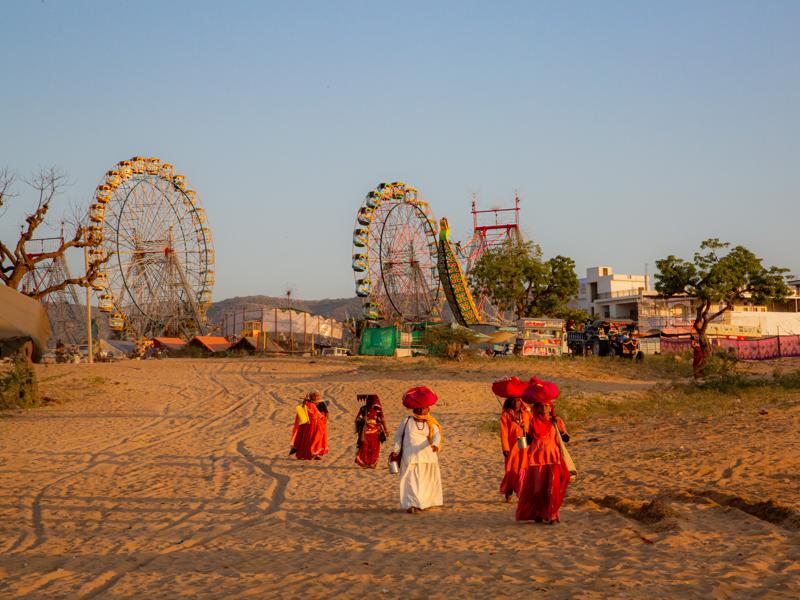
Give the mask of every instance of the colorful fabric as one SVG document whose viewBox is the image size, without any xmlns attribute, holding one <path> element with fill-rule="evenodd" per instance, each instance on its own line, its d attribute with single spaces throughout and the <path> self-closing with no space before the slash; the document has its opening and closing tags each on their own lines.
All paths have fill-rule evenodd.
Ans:
<svg viewBox="0 0 800 600">
<path fill-rule="evenodd" d="M 525 407 L 520 411 L 513 409 L 503 411 L 500 418 L 500 433 L 502 450 L 505 456 L 505 473 L 500 485 L 500 492 L 505 495 L 509 495 L 513 492 L 519 496 L 521 476 L 528 465 L 527 458 L 527 449 L 520 449 L 517 444 L 518 438 L 525 436 L 532 415 Z"/>
<path fill-rule="evenodd" d="M 310 400 L 305 400 L 304 405 L 309 419 L 308 423 L 300 424 L 299 416 L 296 415 L 290 444 L 295 451 L 296 458 L 302 460 L 310 460 L 329 453 L 327 430 L 327 414 L 319 410 L 316 403 Z"/>
<path fill-rule="evenodd" d="M 543 418 L 533 414 L 529 422 L 528 433 L 531 440 L 530 444 L 527 450 L 528 455 L 527 459 L 529 464 L 534 465 L 542 465 L 559 463 L 563 461 L 560 449 L 560 445 L 556 437 L 557 433 L 556 428 L 550 419 Z M 560 432 L 567 433 L 564 423 L 560 418 L 555 418 Z"/>
<path fill-rule="evenodd" d="M 357 445 L 357 453 L 355 461 L 358 465 L 367 468 L 376 468 L 380 455 L 380 448 L 382 441 L 386 439 L 387 433 L 387 428 L 383 413 L 382 407 L 378 399 L 374 404 L 361 407 L 356 418 Z"/>
<path fill-rule="evenodd" d="M 711 338 L 712 350 L 717 351 L 733 351 L 740 360 L 765 360 L 786 357 L 800 357 L 800 335 L 782 336 L 772 337 L 754 340 L 750 339 L 721 339 Z M 684 353 L 690 350 L 690 340 L 685 338 L 674 338 L 662 337 L 660 341 L 661 353 L 666 354 Z"/>
<path fill-rule="evenodd" d="M 521 397 L 527 388 L 528 386 L 528 382 L 522 382 L 519 378 L 514 376 L 515 377 L 507 377 L 493 382 L 492 386 L 492 390 L 495 395 L 504 398 L 512 398 Z"/>
<path fill-rule="evenodd" d="M 527 468 L 522 477 L 520 493 L 516 511 L 516 521 L 522 521 L 535 520 L 560 522 L 560 509 L 571 477 L 569 471 L 562 463 L 543 465 L 532 465 Z"/>
<path fill-rule="evenodd" d="M 528 386 L 523 393 L 522 398 L 527 404 L 539 403 L 552 405 L 553 401 L 560 395 L 560 391 L 557 385 L 553 382 L 540 380 L 534 376 L 530 381 Z"/>
<path fill-rule="evenodd" d="M 402 402 L 403 406 L 410 409 L 414 409 L 427 408 L 434 405 L 438 400 L 437 395 L 429 388 L 425 386 L 418 386 L 410 389 L 403 394 Z"/>
<path fill-rule="evenodd" d="M 556 418 L 556 425 L 549 419 L 534 415 L 531 419 L 528 433 L 532 440 L 527 452 L 527 466 L 521 475 L 519 498 L 516 514 L 516 520 L 533 520 L 558 521 L 560 507 L 563 501 L 571 477 L 561 452 L 559 442 L 556 436 L 560 435 L 559 431 L 566 433 L 566 428 L 561 418 Z"/>
</svg>

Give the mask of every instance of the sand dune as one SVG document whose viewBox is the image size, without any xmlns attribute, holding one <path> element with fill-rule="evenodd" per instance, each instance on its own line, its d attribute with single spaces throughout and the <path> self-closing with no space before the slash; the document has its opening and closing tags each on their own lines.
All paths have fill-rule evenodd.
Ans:
<svg viewBox="0 0 800 600">
<path fill-rule="evenodd" d="M 518 524 L 497 491 L 503 470 L 498 438 L 482 426 L 500 413 L 487 384 L 504 370 L 503 362 L 445 367 L 436 371 L 382 369 L 380 362 L 293 359 L 175 360 L 38 367 L 44 392 L 56 400 L 44 408 L 0 415 L 0 598 L 204 598 L 327 597 L 375 594 L 387 597 L 434 598 L 517 597 L 534 593 L 557 598 L 669 598 L 800 597 L 800 407 L 796 404 L 762 414 L 739 412 L 695 422 L 593 420 L 573 436 L 572 452 L 581 473 L 570 488 L 559 526 Z M 398 511 L 397 480 L 384 468 L 369 472 L 353 465 L 355 393 L 380 393 L 392 428 L 404 413 L 398 399 L 405 388 L 422 382 L 434 388 L 442 399 L 435 412 L 447 430 L 441 462 L 446 507 L 414 516 Z M 330 455 L 320 462 L 298 461 L 286 455 L 294 406 L 305 391 L 319 388 L 331 404 Z M 604 374 L 595 367 L 544 362 L 531 364 L 566 388 L 591 394 L 635 395 L 655 382 Z"/>
</svg>

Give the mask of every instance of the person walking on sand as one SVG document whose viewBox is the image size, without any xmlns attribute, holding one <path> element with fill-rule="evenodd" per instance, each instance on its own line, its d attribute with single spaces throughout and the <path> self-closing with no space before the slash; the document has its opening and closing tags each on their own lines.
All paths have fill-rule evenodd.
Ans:
<svg viewBox="0 0 800 600">
<path fill-rule="evenodd" d="M 379 396 L 370 393 L 366 398 L 365 405 L 360 408 L 355 421 L 357 454 L 355 460 L 358 465 L 365 468 L 376 468 L 380 453 L 380 445 L 386 441 L 388 428 L 384 416 Z"/>
<path fill-rule="evenodd" d="M 393 451 L 390 456 L 390 462 L 399 462 L 399 487 L 401 508 L 412 514 L 425 509 L 443 504 L 443 496 L 438 456 L 443 444 L 443 432 L 441 424 L 430 414 L 430 409 L 438 400 L 436 393 L 424 386 L 410 388 L 404 395 L 402 402 L 405 407 L 412 410 L 412 415 L 405 417 L 395 432 Z"/>
<path fill-rule="evenodd" d="M 289 454 L 295 454 L 297 459 L 304 460 L 318 459 L 329 452 L 327 434 L 327 406 L 318 391 L 311 391 L 296 408 L 296 413 L 291 440 L 291 449 Z"/>
<path fill-rule="evenodd" d="M 530 420 L 527 432 L 528 443 L 527 456 L 528 465 L 522 476 L 518 505 L 516 511 L 516 520 L 542 522 L 550 524 L 559 522 L 560 518 L 559 511 L 570 480 L 570 471 L 564 454 L 561 450 L 561 441 L 568 441 L 569 436 L 562 420 L 555 415 L 553 401 L 559 396 L 559 389 L 555 383 L 533 378 L 522 397 L 524 401 L 533 406 L 533 415 Z"/>
<path fill-rule="evenodd" d="M 506 398 L 500 420 L 500 433 L 502 450 L 505 462 L 505 473 L 500 485 L 500 491 L 508 503 L 514 493 L 519 497 L 521 476 L 527 467 L 527 453 L 524 441 L 521 448 L 519 440 L 524 440 L 529 427 L 531 416 L 530 410 L 520 396 Z"/>
<path fill-rule="evenodd" d="M 521 475 L 527 466 L 527 457 L 525 436 L 531 416 L 530 410 L 521 398 L 528 386 L 528 382 L 523 382 L 517 377 L 507 377 L 496 381 L 492 385 L 492 393 L 501 398 L 505 398 L 500 418 L 500 432 L 501 446 L 504 458 L 504 475 L 500 485 L 500 491 L 505 497 L 507 503 L 513 494 L 519 495 L 519 484 Z"/>
</svg>

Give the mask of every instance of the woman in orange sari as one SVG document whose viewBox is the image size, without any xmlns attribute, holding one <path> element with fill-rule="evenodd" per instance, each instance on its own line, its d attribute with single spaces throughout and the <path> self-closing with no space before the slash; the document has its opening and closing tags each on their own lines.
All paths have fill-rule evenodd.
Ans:
<svg viewBox="0 0 800 600">
<path fill-rule="evenodd" d="M 560 393 L 555 383 L 532 379 L 523 397 L 524 401 L 533 405 L 533 415 L 529 423 L 527 434 L 530 446 L 527 450 L 527 466 L 522 477 L 515 520 L 522 521 L 532 520 L 552 524 L 560 521 L 559 510 L 565 496 L 570 479 L 570 473 L 561 450 L 561 446 L 557 436 L 561 436 L 565 442 L 569 439 L 564 423 L 554 412 L 553 401 Z"/>
<path fill-rule="evenodd" d="M 298 406 L 291 439 L 291 447 L 290 454 L 296 454 L 296 458 L 302 460 L 317 460 L 329 452 L 327 436 L 327 405 L 321 399 L 320 392 L 314 391 L 307 395 L 302 404 Z M 301 418 L 301 414 L 305 414 L 305 418 Z"/>
<path fill-rule="evenodd" d="M 510 397 L 505 400 L 500 420 L 500 433 L 502 449 L 505 462 L 505 473 L 500 485 L 500 490 L 508 503 L 514 493 L 519 497 L 520 491 L 520 476 L 527 467 L 527 454 L 524 448 L 520 449 L 518 445 L 518 438 L 524 438 L 528 429 L 531 417 L 531 413 L 520 397 Z"/>
<path fill-rule="evenodd" d="M 387 440 L 387 427 L 379 397 L 373 393 L 366 396 L 365 406 L 361 407 L 355 421 L 356 432 L 358 436 L 356 446 L 358 451 L 355 460 L 358 465 L 365 468 L 376 468 L 380 453 L 380 445 Z"/>
</svg>

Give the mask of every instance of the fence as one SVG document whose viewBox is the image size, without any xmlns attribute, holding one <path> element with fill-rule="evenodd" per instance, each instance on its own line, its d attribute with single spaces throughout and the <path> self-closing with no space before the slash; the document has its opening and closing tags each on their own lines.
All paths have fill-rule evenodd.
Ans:
<svg viewBox="0 0 800 600">
<path fill-rule="evenodd" d="M 792 336 L 777 336 L 755 340 L 742 340 L 722 338 L 711 338 L 713 348 L 727 351 L 733 350 L 738 358 L 744 360 L 762 360 L 787 357 L 800 357 L 800 335 Z M 677 338 L 661 337 L 661 354 L 686 352 L 690 350 L 690 340 L 685 338 Z"/>
<path fill-rule="evenodd" d="M 301 344 L 304 349 L 313 340 L 315 345 L 341 345 L 343 337 L 343 327 L 341 323 L 333 319 L 294 310 L 274 309 L 242 309 L 224 315 L 223 319 L 220 325 L 221 334 L 228 338 L 241 335 L 246 322 L 259 321 L 261 331 L 271 340 L 282 343 Z"/>
</svg>

